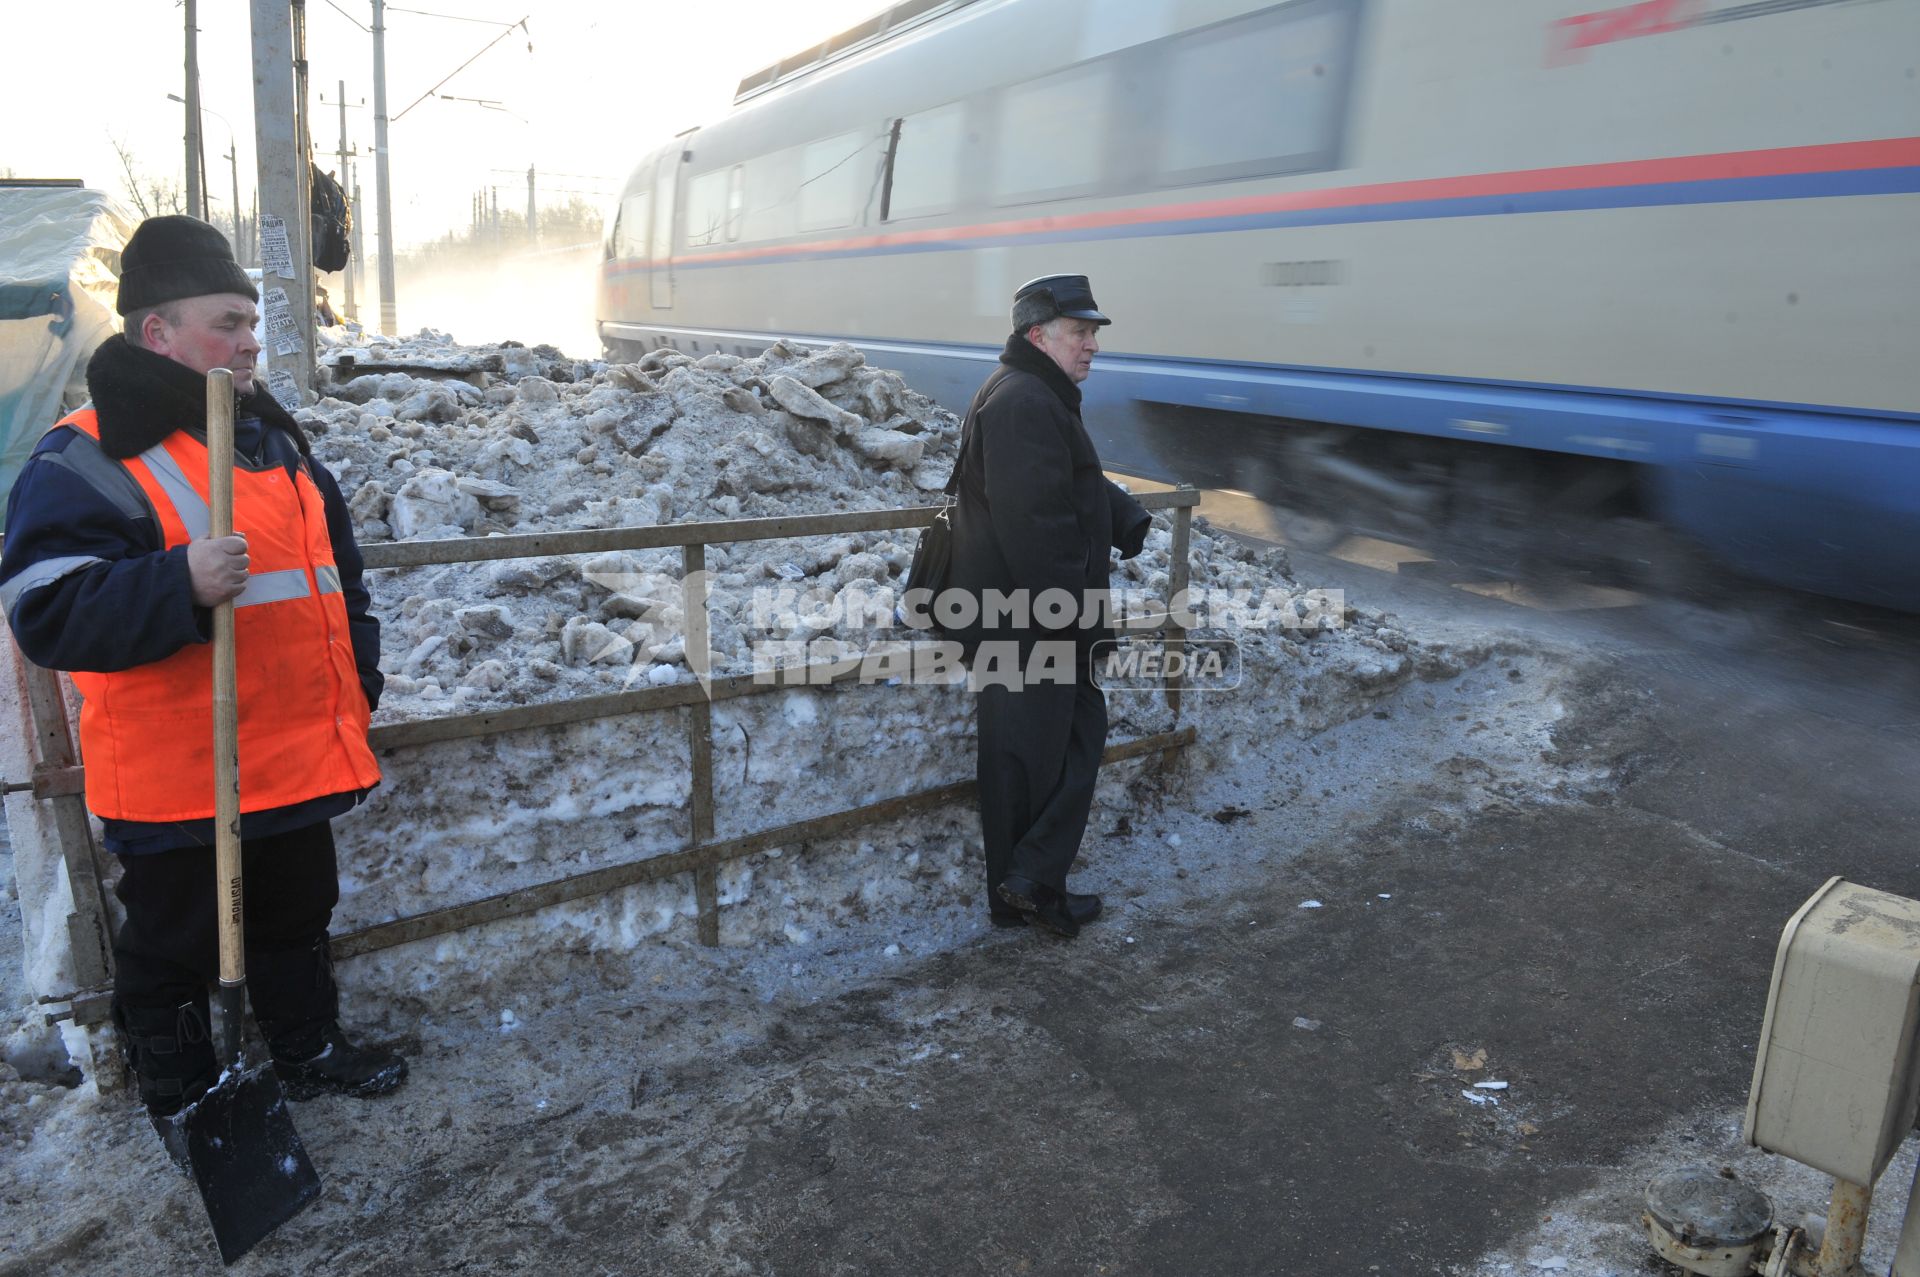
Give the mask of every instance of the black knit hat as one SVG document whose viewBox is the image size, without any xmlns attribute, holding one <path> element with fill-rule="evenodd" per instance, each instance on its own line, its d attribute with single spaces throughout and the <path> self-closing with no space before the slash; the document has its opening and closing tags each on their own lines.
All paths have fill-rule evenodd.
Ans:
<svg viewBox="0 0 1920 1277">
<path fill-rule="evenodd" d="M 171 215 L 150 218 L 140 224 L 122 251 L 117 311 L 122 316 L 169 301 L 212 294 L 240 294 L 258 302 L 259 291 L 237 263 L 225 236 L 208 223 L 189 216 Z"/>
</svg>

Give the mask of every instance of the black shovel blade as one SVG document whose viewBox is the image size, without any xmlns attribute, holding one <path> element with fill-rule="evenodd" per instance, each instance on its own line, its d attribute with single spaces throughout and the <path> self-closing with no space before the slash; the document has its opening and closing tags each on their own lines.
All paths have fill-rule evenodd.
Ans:
<svg viewBox="0 0 1920 1277">
<path fill-rule="evenodd" d="M 318 1197 L 321 1183 L 293 1124 L 282 1087 L 270 1063 L 251 1068 L 231 1067 L 212 1090 L 166 1123 L 162 1138 L 184 1160 L 199 1190 L 225 1264 L 233 1262 Z"/>
</svg>

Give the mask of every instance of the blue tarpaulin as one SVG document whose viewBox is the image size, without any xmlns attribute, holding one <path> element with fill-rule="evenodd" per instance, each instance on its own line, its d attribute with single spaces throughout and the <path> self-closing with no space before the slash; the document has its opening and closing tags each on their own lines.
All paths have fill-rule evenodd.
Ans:
<svg viewBox="0 0 1920 1277">
<path fill-rule="evenodd" d="M 84 369 L 94 349 L 119 326 L 115 310 L 120 252 L 136 221 L 109 196 L 99 191 L 68 187 L 0 187 L 0 506 L 40 435 L 66 412 L 85 401 Z"/>
</svg>

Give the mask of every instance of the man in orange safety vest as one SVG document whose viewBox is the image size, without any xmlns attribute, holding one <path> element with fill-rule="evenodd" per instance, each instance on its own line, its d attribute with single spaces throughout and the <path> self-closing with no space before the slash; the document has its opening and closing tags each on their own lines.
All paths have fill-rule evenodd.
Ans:
<svg viewBox="0 0 1920 1277">
<path fill-rule="evenodd" d="M 116 890 L 126 915 L 115 941 L 114 1007 L 149 1113 L 162 1118 L 195 1101 L 218 1077 L 208 1024 L 208 989 L 217 976 L 210 609 L 230 600 L 235 608 L 247 979 L 254 1014 L 289 1097 L 384 1094 L 406 1079 L 407 1062 L 392 1051 L 355 1045 L 341 1029 L 327 932 L 339 888 L 331 820 L 359 804 L 381 776 L 367 741 L 369 715 L 380 694 L 379 640 L 344 499 L 291 416 L 254 382 L 258 292 L 217 230 L 189 216 L 147 219 L 124 247 L 118 306 L 125 332 L 104 342 L 87 367 L 91 403 L 50 429 L 23 469 L 9 499 L 0 569 L 0 604 L 25 656 L 41 666 L 69 671 L 82 698 L 80 730 L 88 804 L 124 869 Z M 210 537 L 205 373 L 231 368 L 237 393 L 233 536 Z"/>
</svg>

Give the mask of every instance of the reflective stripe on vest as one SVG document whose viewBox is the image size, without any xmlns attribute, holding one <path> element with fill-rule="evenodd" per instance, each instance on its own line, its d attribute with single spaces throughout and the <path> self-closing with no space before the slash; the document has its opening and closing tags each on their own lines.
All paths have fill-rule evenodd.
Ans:
<svg viewBox="0 0 1920 1277">
<path fill-rule="evenodd" d="M 234 607 L 243 608 L 262 604 L 288 601 L 308 597 L 310 593 L 306 571 L 301 568 L 250 574 L 243 592 L 232 600 Z"/>
<path fill-rule="evenodd" d="M 22 595 L 34 588 L 52 583 L 78 570 L 105 561 L 95 556 L 67 556 L 42 560 L 27 567 L 0 585 L 0 609 L 10 617 L 15 604 Z"/>
<path fill-rule="evenodd" d="M 164 491 L 190 540 L 204 539 L 210 535 L 211 513 L 207 502 L 201 498 L 176 461 L 162 443 L 154 445 L 140 454 L 140 458 Z"/>
<path fill-rule="evenodd" d="M 369 714 L 353 653 L 349 618 L 329 534 L 324 499 L 309 472 L 275 466 L 260 470 L 238 467 L 234 475 L 234 527 L 247 536 L 252 573 L 235 604 L 242 812 L 258 812 L 378 784 L 379 768 L 366 742 Z M 211 658 L 208 644 L 191 643 L 160 661 L 113 673 L 76 672 L 72 679 L 83 697 L 80 727 L 90 809 L 104 818 L 159 822 L 200 819 L 213 815 Z M 89 482 L 105 496 L 104 482 L 131 478 L 159 524 L 162 545 L 171 552 L 207 534 L 210 524 L 206 447 L 189 433 L 177 432 L 135 458 L 107 462 Z M 84 409 L 61 423 L 97 441 L 98 417 Z"/>
</svg>

